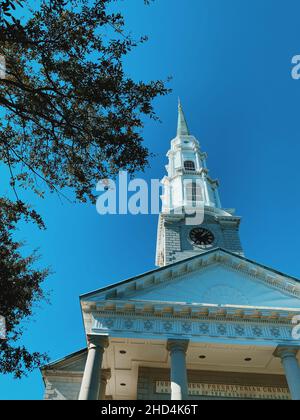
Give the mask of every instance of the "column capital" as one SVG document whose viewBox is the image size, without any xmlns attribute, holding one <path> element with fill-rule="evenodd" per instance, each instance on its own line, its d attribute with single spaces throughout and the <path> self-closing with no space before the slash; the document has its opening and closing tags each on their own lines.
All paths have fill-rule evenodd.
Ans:
<svg viewBox="0 0 300 420">
<path fill-rule="evenodd" d="M 283 359 L 287 357 L 294 357 L 296 358 L 298 353 L 300 349 L 300 346 L 284 345 L 279 345 L 273 353 L 274 357 Z"/>
<path fill-rule="evenodd" d="M 107 335 L 103 335 L 89 334 L 87 335 L 88 347 L 94 346 L 95 347 L 99 347 L 103 349 L 107 348 L 109 345 L 109 336 Z"/>
<path fill-rule="evenodd" d="M 106 381 L 107 382 L 111 377 L 111 369 L 102 369 L 101 372 L 101 379 L 102 381 Z"/>
<path fill-rule="evenodd" d="M 102 369 L 101 372 L 100 382 L 100 387 L 98 400 L 105 400 L 106 394 L 106 390 L 107 384 L 111 377 L 111 369 Z"/>
<path fill-rule="evenodd" d="M 171 352 L 176 351 L 181 351 L 185 353 L 186 353 L 188 348 L 189 342 L 189 340 L 179 339 L 168 339 L 167 342 L 167 347 L 166 345 L 167 350 Z"/>
</svg>

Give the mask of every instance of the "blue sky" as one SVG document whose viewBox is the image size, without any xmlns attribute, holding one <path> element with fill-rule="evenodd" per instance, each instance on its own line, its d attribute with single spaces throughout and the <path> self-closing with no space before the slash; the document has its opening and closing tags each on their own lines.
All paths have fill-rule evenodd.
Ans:
<svg viewBox="0 0 300 420">
<path fill-rule="evenodd" d="M 220 180 L 223 207 L 237 208 L 237 214 L 242 216 L 241 237 L 247 257 L 300 278 L 299 249 L 300 224 L 298 219 L 300 200 L 299 182 L 300 130 L 300 82 L 291 78 L 291 58 L 300 52 L 299 0 L 265 0 L 157 0 L 149 7 L 144 7 L 141 0 L 127 0 L 119 3 L 127 19 L 127 26 L 136 36 L 146 34 L 150 37 L 148 42 L 134 51 L 126 61 L 127 72 L 137 80 L 174 77 L 170 83 L 173 93 L 167 97 L 155 101 L 156 110 L 163 123 L 147 121 L 144 132 L 145 141 L 155 156 L 145 174 L 145 179 L 162 178 L 170 140 L 176 135 L 177 97 L 181 97 L 190 128 L 208 154 L 208 164 L 212 176 Z M 47 232 L 40 232 L 33 226 L 23 227 L 20 236 L 28 241 L 28 249 L 39 246 L 43 264 L 51 266 L 54 273 L 46 282 L 45 289 L 51 291 L 51 305 L 44 304 L 36 310 L 35 318 L 26 324 L 27 330 L 23 340 L 32 350 L 47 351 L 52 361 L 85 347 L 85 341 L 79 304 L 79 295 L 154 268 L 157 216 L 98 216 L 94 206 L 62 204 L 56 196 L 48 196 L 45 201 L 31 200 L 43 215 L 48 227 Z M 42 399 L 43 385 L 39 371 L 17 382 L 9 376 L 0 376 L 0 399 Z"/>
</svg>

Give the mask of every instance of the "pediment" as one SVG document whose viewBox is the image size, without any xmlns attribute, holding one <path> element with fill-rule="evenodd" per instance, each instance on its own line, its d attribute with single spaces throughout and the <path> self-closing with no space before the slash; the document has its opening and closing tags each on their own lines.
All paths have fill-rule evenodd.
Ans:
<svg viewBox="0 0 300 420">
<path fill-rule="evenodd" d="M 289 308 L 294 309 L 300 308 L 300 284 L 298 280 L 240 256 L 223 250 L 217 249 L 187 260 L 182 261 L 108 287 L 81 297 L 82 305 L 95 306 L 99 302 L 116 300 L 120 301 L 159 302 L 163 303 L 168 302 L 183 304 L 221 305 L 285 309 Z"/>
<path fill-rule="evenodd" d="M 75 372 L 81 373 L 85 370 L 84 369 L 86 362 L 87 354 L 87 350 L 85 349 L 70 355 L 60 360 L 56 361 L 53 362 L 44 367 L 43 369 L 52 370 L 55 372 L 64 372 L 69 373 L 67 372 L 77 373 Z"/>
<path fill-rule="evenodd" d="M 219 263 L 210 266 L 205 269 L 200 269 L 195 271 L 171 280 L 158 286 L 153 286 L 146 290 L 133 292 L 125 297 L 129 300 L 172 302 L 187 304 L 211 304 L 237 306 L 268 307 L 277 308 L 300 308 L 300 299 L 289 295 L 281 290 L 266 284 L 262 281 L 247 274 Z"/>
</svg>

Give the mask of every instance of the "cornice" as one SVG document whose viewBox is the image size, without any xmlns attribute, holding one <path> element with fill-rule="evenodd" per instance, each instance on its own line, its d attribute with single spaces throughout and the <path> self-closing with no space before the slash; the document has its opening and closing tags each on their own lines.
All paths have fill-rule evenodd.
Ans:
<svg viewBox="0 0 300 420">
<path fill-rule="evenodd" d="M 81 381 L 83 375 L 83 371 L 71 371 L 65 370 L 53 369 L 50 367 L 45 367 L 44 371 L 43 369 L 44 377 L 46 376 L 48 380 L 50 377 L 58 379 L 64 379 L 66 378 Z"/>
<path fill-rule="evenodd" d="M 300 309 L 288 308 L 275 308 L 263 307 L 243 306 L 192 304 L 170 302 L 148 301 L 124 300 L 108 300 L 95 304 L 87 304 L 82 307 L 86 314 L 90 313 L 94 316 L 111 314 L 109 315 L 128 316 L 134 317 L 136 316 L 155 317 L 173 319 L 207 320 L 220 320 L 229 322 L 239 320 L 246 322 L 258 322 L 291 324 L 291 320 L 295 315 L 300 314 Z"/>
</svg>

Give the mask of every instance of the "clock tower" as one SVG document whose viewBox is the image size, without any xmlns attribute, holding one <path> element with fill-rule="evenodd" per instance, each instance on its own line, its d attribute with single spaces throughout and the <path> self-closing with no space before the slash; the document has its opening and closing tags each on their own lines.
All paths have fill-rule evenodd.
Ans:
<svg viewBox="0 0 300 420">
<path fill-rule="evenodd" d="M 171 142 L 171 147 L 167 155 L 168 159 L 167 174 L 162 181 L 164 192 L 162 198 L 162 210 L 159 217 L 156 262 L 157 266 L 165 266 L 180 260 L 188 258 L 215 248 L 222 248 L 237 254 L 244 255 L 239 236 L 239 229 L 241 218 L 234 215 L 234 209 L 222 209 L 219 193 L 219 182 L 211 177 L 206 163 L 207 154 L 203 152 L 197 139 L 190 133 L 180 101 L 178 108 L 178 118 L 177 135 Z"/>
</svg>

